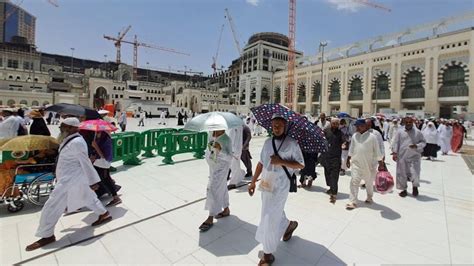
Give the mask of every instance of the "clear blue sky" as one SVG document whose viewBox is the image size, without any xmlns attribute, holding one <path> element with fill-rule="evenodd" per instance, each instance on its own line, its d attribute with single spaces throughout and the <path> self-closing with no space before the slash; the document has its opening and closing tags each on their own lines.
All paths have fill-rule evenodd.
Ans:
<svg viewBox="0 0 474 266">
<path fill-rule="evenodd" d="M 130 24 L 132 28 L 125 39 L 132 39 L 135 33 L 141 41 L 171 48 L 189 53 L 192 56 L 184 56 L 143 48 L 139 49 L 139 66 L 145 67 L 148 61 L 152 67 L 183 69 L 185 65 L 195 70 L 211 73 L 212 56 L 215 54 L 220 27 L 225 22 L 219 58 L 219 65 L 228 66 L 238 55 L 229 26 L 224 17 L 224 8 L 228 7 L 234 20 L 241 46 L 244 46 L 251 34 L 263 31 L 272 31 L 288 34 L 288 0 L 58 0 L 59 7 L 48 4 L 47 0 L 25 0 L 21 6 L 37 17 L 37 45 L 41 51 L 60 54 L 71 55 L 71 47 L 75 48 L 74 56 L 103 61 L 105 53 L 109 60 L 115 60 L 115 49 L 112 42 L 105 40 L 102 36 L 106 34 L 115 36 L 121 29 Z M 462 13 L 474 9 L 474 0 L 372 0 L 370 1 L 392 8 L 391 14 L 382 10 L 356 5 L 349 0 L 297 0 L 297 19 L 296 48 L 307 54 L 315 54 L 318 43 L 322 40 L 330 40 L 329 48 L 340 46 L 356 41 L 401 30 L 407 27 Z M 122 45 L 122 61 L 132 64 L 132 46 Z"/>
</svg>

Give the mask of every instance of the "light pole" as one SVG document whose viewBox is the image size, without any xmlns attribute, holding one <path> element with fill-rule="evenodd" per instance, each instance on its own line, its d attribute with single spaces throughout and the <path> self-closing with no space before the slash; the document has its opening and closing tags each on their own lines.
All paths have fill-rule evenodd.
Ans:
<svg viewBox="0 0 474 266">
<path fill-rule="evenodd" d="M 71 67 L 70 72 L 73 73 L 73 66 L 74 52 L 75 48 L 70 48 L 71 50 Z"/>
<path fill-rule="evenodd" d="M 323 74 L 324 62 L 324 48 L 329 44 L 326 42 L 320 42 L 319 46 L 319 50 L 322 54 L 321 65 L 321 86 L 319 98 L 319 105 L 320 109 L 319 116 L 322 112 L 322 93 L 324 88 L 324 78 Z"/>
<path fill-rule="evenodd" d="M 149 82 L 149 62 L 146 62 L 147 68 L 147 82 Z"/>
</svg>

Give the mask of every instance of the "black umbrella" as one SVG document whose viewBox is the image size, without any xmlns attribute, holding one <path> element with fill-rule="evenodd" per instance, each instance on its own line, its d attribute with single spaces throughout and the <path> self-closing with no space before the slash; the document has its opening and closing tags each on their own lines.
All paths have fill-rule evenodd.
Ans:
<svg viewBox="0 0 474 266">
<path fill-rule="evenodd" d="M 95 110 L 91 108 L 80 105 L 64 103 L 58 103 L 60 104 L 55 104 L 46 108 L 45 111 L 56 112 L 61 114 L 77 116 L 77 117 L 84 116 L 86 117 L 86 120 L 99 119 L 100 117 L 99 113 Z"/>
</svg>

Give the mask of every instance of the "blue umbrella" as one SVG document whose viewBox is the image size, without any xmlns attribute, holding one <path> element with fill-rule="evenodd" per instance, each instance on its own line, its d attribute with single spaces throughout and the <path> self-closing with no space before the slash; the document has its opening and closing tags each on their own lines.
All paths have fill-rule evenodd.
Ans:
<svg viewBox="0 0 474 266">
<path fill-rule="evenodd" d="M 339 118 L 351 118 L 351 117 L 348 113 L 344 112 L 340 112 L 337 116 Z"/>
<path fill-rule="evenodd" d="M 251 110 L 259 124 L 267 130 L 271 131 L 271 119 L 274 114 L 279 114 L 285 116 L 289 122 L 287 134 L 291 137 L 298 141 L 299 144 L 302 151 L 312 153 L 318 152 L 319 153 L 326 152 L 328 144 L 326 139 L 322 130 L 313 123 L 312 123 L 305 117 L 279 104 L 265 104 L 257 107 L 251 108 Z"/>
</svg>

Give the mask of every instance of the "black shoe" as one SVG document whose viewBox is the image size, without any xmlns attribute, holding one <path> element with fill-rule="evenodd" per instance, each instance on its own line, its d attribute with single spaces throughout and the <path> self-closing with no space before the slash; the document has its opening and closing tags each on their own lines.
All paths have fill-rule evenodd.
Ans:
<svg viewBox="0 0 474 266">
<path fill-rule="evenodd" d="M 418 188 L 417 187 L 413 187 L 413 189 L 412 193 L 414 197 L 417 197 L 419 193 Z"/>
<path fill-rule="evenodd" d="M 408 196 L 407 195 L 407 191 L 405 190 L 401 191 L 399 194 L 399 196 L 404 197 Z"/>
</svg>

